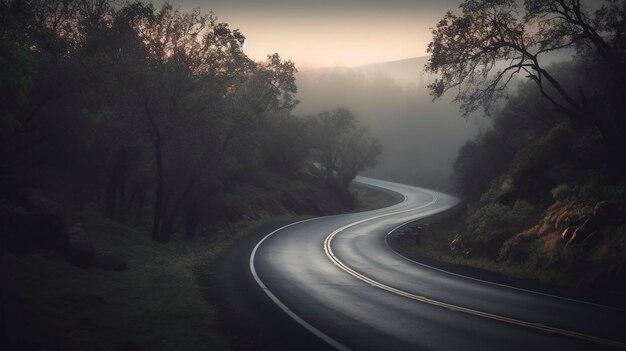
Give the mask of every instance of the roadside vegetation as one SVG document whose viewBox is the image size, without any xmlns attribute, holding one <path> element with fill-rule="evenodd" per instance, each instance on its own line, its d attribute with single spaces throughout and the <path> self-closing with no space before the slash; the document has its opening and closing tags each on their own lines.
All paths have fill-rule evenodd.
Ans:
<svg viewBox="0 0 626 351">
<path fill-rule="evenodd" d="M 345 108 L 322 112 L 318 115 L 301 117 L 289 114 L 296 104 L 295 65 L 273 54 L 263 62 L 254 62 L 243 53 L 243 34 L 218 20 L 214 14 L 178 10 L 167 4 L 158 9 L 149 3 L 133 2 L 120 6 L 111 1 L 5 1 L 1 4 L 3 52 L 2 117 L 0 127 L 3 196 L 14 202 L 21 200 L 19 190 L 35 186 L 51 188 L 63 202 L 79 207 L 90 202 L 100 203 L 105 217 L 124 223 L 149 225 L 154 240 L 166 242 L 180 229 L 192 238 L 204 226 L 223 218 L 234 219 L 242 213 L 230 209 L 233 196 L 242 186 L 266 190 L 277 177 L 287 184 L 294 181 L 312 188 L 326 187 L 348 199 L 347 185 L 358 171 L 374 164 L 381 147 Z"/>
<path fill-rule="evenodd" d="M 5 253 L 3 260 L 4 269 L 3 286 L 3 323 L 5 336 L 4 346 L 15 350 L 55 349 L 74 350 L 116 350 L 229 349 L 229 341 L 217 332 L 216 308 L 205 301 L 193 272 L 205 260 L 210 260 L 230 242 L 238 239 L 250 230 L 249 224 L 245 222 L 234 224 L 221 230 L 212 237 L 171 243 L 166 245 L 153 241 L 147 233 L 139 232 L 94 213 L 80 215 L 90 238 L 99 248 L 114 250 L 125 257 L 127 267 L 122 271 L 110 271 L 99 268 L 83 269 L 71 265 L 59 254 L 45 250 L 37 250 L 25 255 Z"/>
<path fill-rule="evenodd" d="M 373 166 L 382 147 L 358 121 L 350 110 L 339 108 L 308 116 L 296 116 L 290 113 L 296 105 L 295 65 L 274 53 L 262 62 L 254 62 L 243 53 L 244 34 L 222 22 L 212 13 L 203 14 L 199 10 L 183 11 L 166 4 L 156 9 L 151 3 L 131 2 L 121 5 L 111 1 L 9 1 L 0 2 L 2 53 L 2 107 L 0 111 L 0 203 L 6 228 L 3 249 L 23 252 L 40 245 L 65 251 L 79 247 L 73 243 L 87 241 L 76 227 L 72 241 L 67 232 L 76 225 L 73 213 L 87 207 L 100 212 L 107 218 L 137 229 L 151 231 L 151 239 L 164 243 L 181 234 L 190 239 L 236 220 L 295 214 L 323 214 L 350 209 L 354 203 L 347 186 L 360 170 Z M 76 260 L 90 261 L 85 252 L 74 255 Z"/>
<path fill-rule="evenodd" d="M 493 127 L 461 147 L 454 166 L 453 182 L 457 193 L 464 199 L 464 215 L 441 225 L 440 237 L 434 241 L 425 240 L 415 250 L 429 256 L 585 289 L 624 294 L 626 290 L 626 181 L 624 162 L 625 100 L 624 33 L 619 29 L 624 23 L 624 1 L 607 1 L 594 12 L 587 12 L 580 1 L 525 1 L 523 7 L 514 1 L 468 1 L 463 2 L 460 13 L 447 15 L 433 31 L 434 39 L 430 46 L 431 56 L 428 69 L 442 76 L 429 87 L 436 98 L 446 91 L 459 88 L 457 98 L 468 113 L 483 107 L 493 115 Z M 546 66 L 540 65 L 542 54 L 564 48 L 576 48 L 576 53 L 572 61 Z M 520 81 L 516 92 L 503 102 L 506 87 L 520 75 L 528 81 Z M 464 31 L 473 34 L 468 36 L 458 35 Z"/>
<path fill-rule="evenodd" d="M 352 184 L 350 187 L 350 191 L 352 192 L 356 202 L 356 206 L 353 211 L 358 212 L 367 211 L 386 207 L 394 205 L 399 201 L 389 194 L 363 186 L 356 185 Z"/>
<path fill-rule="evenodd" d="M 10 349 L 92 349 L 113 350 L 230 349 L 229 341 L 216 330 L 215 306 L 204 299 L 194 271 L 264 223 L 303 216 L 333 214 L 353 210 L 358 203 L 348 185 L 358 172 L 374 165 L 382 147 L 347 108 L 339 108 L 301 117 L 291 113 L 296 105 L 295 64 L 274 54 L 257 63 L 243 53 L 244 35 L 208 12 L 180 10 L 166 3 L 158 9 L 150 3 L 101 0 L 8 0 L 0 2 L 0 225 L 2 264 L 2 335 Z"/>
<path fill-rule="evenodd" d="M 55 251 L 36 249 L 26 254 L 5 251 L 3 257 L 2 290 L 4 346 L 10 349 L 119 350 L 170 350 L 175 349 L 198 350 L 228 350 L 247 344 L 243 335 L 224 332 L 225 322 L 220 317 L 221 302 L 208 298 L 208 291 L 214 290 L 215 259 L 241 241 L 258 235 L 263 227 L 301 218 L 293 215 L 231 222 L 217 229 L 210 235 L 201 235 L 191 241 L 177 236 L 167 245 L 150 239 L 150 231 L 134 229 L 109 219 L 94 211 L 86 211 L 77 215 L 94 246 L 103 252 L 115 252 L 124 258 L 125 269 L 111 270 L 96 266 L 85 270 L 70 264 L 63 256 Z M 388 206 L 394 202 L 391 197 L 358 185 L 350 191 L 357 192 L 355 212 Z"/>
</svg>

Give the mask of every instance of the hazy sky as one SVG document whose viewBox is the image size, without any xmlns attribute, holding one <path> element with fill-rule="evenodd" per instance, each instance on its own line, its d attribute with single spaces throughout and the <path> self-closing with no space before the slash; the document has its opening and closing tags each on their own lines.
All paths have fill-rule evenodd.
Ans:
<svg viewBox="0 0 626 351">
<path fill-rule="evenodd" d="M 447 10 L 457 10 L 460 0 L 421 1 L 417 0 L 209 0 L 169 0 L 171 4 L 186 9 L 197 7 L 207 11 L 212 9 L 221 21 L 229 23 L 232 28 L 239 28 L 247 38 L 246 49 L 247 54 L 254 59 L 261 60 L 268 54 L 276 52 L 285 58 L 293 60 L 299 67 L 310 66 L 357 66 L 362 64 L 395 60 L 426 55 L 426 46 L 431 38 L 429 28 L 433 27 Z"/>
</svg>

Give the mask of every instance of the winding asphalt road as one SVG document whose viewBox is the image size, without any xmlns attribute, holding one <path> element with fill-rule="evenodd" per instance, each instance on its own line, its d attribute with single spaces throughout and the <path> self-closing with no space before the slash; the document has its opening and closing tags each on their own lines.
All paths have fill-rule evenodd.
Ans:
<svg viewBox="0 0 626 351">
<path fill-rule="evenodd" d="M 316 218 L 294 223 L 274 231 L 257 244 L 250 258 L 250 269 L 259 287 L 293 320 L 337 349 L 346 350 L 596 350 L 626 349 L 626 311 L 618 309 L 505 286 L 449 273 L 409 260 L 395 253 L 386 245 L 385 237 L 395 228 L 405 223 L 437 214 L 458 204 L 457 198 L 435 191 L 368 178 L 358 177 L 356 182 L 405 197 L 403 202 L 380 210 Z"/>
</svg>

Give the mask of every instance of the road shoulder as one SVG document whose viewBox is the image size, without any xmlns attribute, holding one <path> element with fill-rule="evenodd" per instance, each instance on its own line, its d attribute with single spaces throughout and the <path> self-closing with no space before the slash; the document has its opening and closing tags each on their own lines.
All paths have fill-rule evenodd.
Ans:
<svg viewBox="0 0 626 351">
<path fill-rule="evenodd" d="M 589 291 L 573 287 L 554 284 L 539 280 L 518 277 L 500 272 L 455 262 L 448 262 L 419 254 L 412 250 L 411 246 L 394 234 L 420 223 L 438 221 L 442 222 L 447 220 L 454 215 L 453 210 L 440 214 L 434 218 L 430 217 L 411 222 L 397 228 L 387 236 L 386 241 L 391 250 L 409 260 L 444 271 L 474 279 L 515 288 L 576 300 L 619 308 L 626 309 L 626 302 L 622 296 L 616 296 L 598 293 L 597 291 Z"/>
</svg>

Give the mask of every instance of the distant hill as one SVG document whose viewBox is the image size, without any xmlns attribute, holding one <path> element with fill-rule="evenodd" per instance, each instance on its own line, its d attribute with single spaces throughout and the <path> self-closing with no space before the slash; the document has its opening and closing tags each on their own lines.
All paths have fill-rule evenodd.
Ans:
<svg viewBox="0 0 626 351">
<path fill-rule="evenodd" d="M 433 103 L 430 93 L 426 86 L 436 75 L 424 73 L 424 68 L 430 57 L 423 56 L 400 60 L 368 64 L 351 68 L 341 67 L 314 68 L 302 69 L 297 73 L 298 99 L 302 102 L 296 107 L 295 114 L 313 114 L 340 106 L 350 108 L 383 144 L 383 152 L 379 158 L 377 166 L 364 174 L 370 176 L 444 189 L 447 185 L 459 149 L 465 142 L 490 126 L 492 120 L 479 111 L 467 118 L 462 118 L 457 103 L 453 102 L 454 91 Z M 571 49 L 547 54 L 541 58 L 544 65 L 570 60 L 573 53 Z M 526 79 L 520 75 L 511 85 L 514 90 L 517 82 Z"/>
<path fill-rule="evenodd" d="M 371 74 L 382 74 L 390 77 L 400 84 L 412 84 L 423 85 L 426 75 L 423 69 L 431 56 L 421 56 L 423 57 L 418 57 L 386 62 L 368 64 L 360 66 L 354 67 L 353 70 Z"/>
<path fill-rule="evenodd" d="M 368 171 L 364 175 L 442 189 L 447 186 L 453 163 L 461 145 L 477 134 L 483 124 L 490 121 L 472 117 L 468 119 L 461 118 L 458 105 L 451 102 L 452 96 L 446 96 L 434 104 L 425 83 L 432 77 L 424 73 L 424 66 L 430 58 L 426 56 L 387 62 L 369 64 L 352 68 L 336 67 L 300 69 L 296 76 L 300 103 L 294 112 L 299 115 L 313 114 L 341 106 L 346 107 L 353 111 L 362 123 L 370 128 L 374 136 L 381 141 L 383 148 L 376 167 Z"/>
<path fill-rule="evenodd" d="M 362 65 L 352 68 L 353 71 L 359 71 L 368 74 L 381 74 L 392 78 L 398 83 L 402 85 L 409 84 L 424 86 L 433 75 L 425 73 L 424 68 L 428 61 L 430 56 L 417 57 L 399 60 Z M 539 58 L 542 65 L 547 66 L 552 64 L 571 60 L 573 55 L 575 55 L 575 50 L 570 48 L 544 54 Z M 504 68 L 504 62 L 497 64 L 495 69 L 500 69 Z"/>
</svg>

